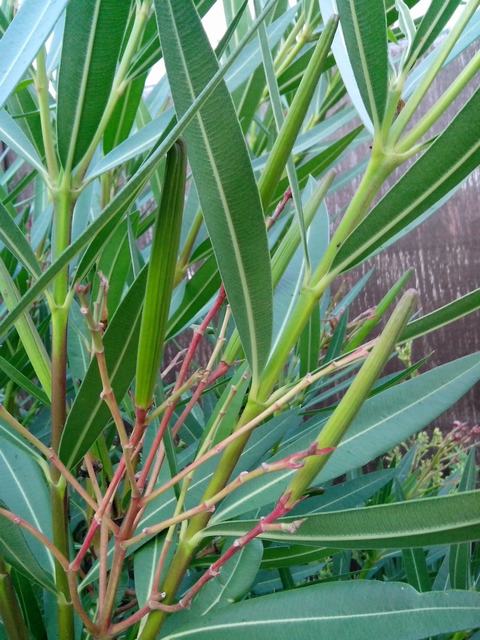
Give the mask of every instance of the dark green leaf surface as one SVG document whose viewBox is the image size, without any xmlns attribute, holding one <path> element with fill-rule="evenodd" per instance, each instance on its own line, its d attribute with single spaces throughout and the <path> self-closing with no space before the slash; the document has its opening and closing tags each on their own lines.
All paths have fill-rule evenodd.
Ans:
<svg viewBox="0 0 480 640">
<path fill-rule="evenodd" d="M 262 208 L 248 153 L 230 95 L 222 82 L 185 132 L 188 153 L 202 208 L 232 310 L 244 348 L 255 375 L 259 372 L 269 354 L 272 328 L 272 289 L 270 263 Z M 218 64 L 191 0 L 179 3 L 168 0 L 159 0 L 155 3 L 161 42 L 177 115 L 182 116 L 218 69 Z"/>
<path fill-rule="evenodd" d="M 316 483 L 323 483 L 338 477 L 371 461 L 426 426 L 454 403 L 480 379 L 480 354 L 473 354 L 441 366 L 385 391 L 367 400 L 341 442 L 316 479 Z M 285 488 L 293 472 L 287 471 L 270 475 L 266 478 L 257 479 L 240 488 L 219 506 L 211 521 L 217 522 L 274 502 Z M 316 437 L 325 419 L 321 417 L 307 422 L 299 435 L 291 438 L 272 460 L 278 459 L 307 448 Z"/>
<path fill-rule="evenodd" d="M 451 546 L 449 554 L 449 564 L 450 584 L 451 588 L 458 589 L 467 589 L 471 588 L 471 544 L 469 542 Z M 459 485 L 459 490 L 461 492 L 474 490 L 477 482 L 476 452 L 475 447 L 470 450 L 466 461 L 464 470 Z"/>
<path fill-rule="evenodd" d="M 112 85 L 118 57 L 131 6 L 131 0 L 70 0 L 67 9 L 63 45 L 58 84 L 58 104 L 57 129 L 59 154 L 63 166 L 75 166 L 90 145 L 106 106 Z"/>
<path fill-rule="evenodd" d="M 387 34 L 384 0 L 338 0 L 337 5 L 346 46 L 350 62 L 365 106 L 376 127 L 382 122 L 386 106 L 388 87 L 388 67 Z"/>
<path fill-rule="evenodd" d="M 435 310 L 409 323 L 402 335 L 402 340 L 410 340 L 426 334 L 438 329 L 479 309 L 480 307 L 480 289 L 476 289 L 442 307 Z"/>
<path fill-rule="evenodd" d="M 432 0 L 429 7 L 422 20 L 417 30 L 411 49 L 409 60 L 413 62 L 425 53 L 433 43 L 442 30 L 447 24 L 450 19 L 461 2 L 461 0 Z"/>
</svg>

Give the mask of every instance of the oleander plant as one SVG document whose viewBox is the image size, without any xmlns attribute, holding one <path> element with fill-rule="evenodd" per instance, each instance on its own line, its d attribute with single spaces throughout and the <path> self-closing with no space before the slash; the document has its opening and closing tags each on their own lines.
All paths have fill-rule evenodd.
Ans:
<svg viewBox="0 0 480 640">
<path fill-rule="evenodd" d="M 475 450 L 480 428 L 458 423 L 450 435 L 425 429 L 480 380 L 480 353 L 473 353 L 432 369 L 427 358 L 412 359 L 412 342 L 480 308 L 480 290 L 459 282 L 464 295 L 426 314 L 413 283 L 414 263 L 370 309 L 357 308 L 370 271 L 346 289 L 344 277 L 440 210 L 480 163 L 480 0 L 254 0 L 0 0 L 0 591 L 1 637 L 10 640 L 155 640 L 371 639 L 480 639 L 480 497 Z M 215 4 L 224 10 L 227 26 L 218 44 L 212 46 L 201 21 Z M 444 69 L 463 53 L 468 60 L 434 102 L 424 99 Z M 347 208 L 332 216 L 335 193 L 349 193 Z M 343 162 L 354 149 L 361 162 Z"/>
</svg>

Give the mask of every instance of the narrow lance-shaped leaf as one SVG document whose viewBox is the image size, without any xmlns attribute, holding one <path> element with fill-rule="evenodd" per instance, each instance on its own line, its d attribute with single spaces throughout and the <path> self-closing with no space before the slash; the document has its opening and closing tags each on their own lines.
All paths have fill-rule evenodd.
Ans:
<svg viewBox="0 0 480 640">
<path fill-rule="evenodd" d="M 161 142 L 123 188 L 116 194 L 102 212 L 79 237 L 64 250 L 61 255 L 42 275 L 28 291 L 5 319 L 0 322 L 0 336 L 4 335 L 25 310 L 29 308 L 35 300 L 62 269 L 84 248 L 112 223 L 118 221 L 156 169 L 158 161 L 169 149 L 192 121 L 197 112 L 213 93 L 227 72 L 231 68 L 243 47 L 237 51 L 211 79 L 170 132 L 165 135 Z M 257 29 L 259 24 L 272 9 L 276 0 L 269 0 L 266 5 L 259 19 L 255 21 L 246 37 L 242 41 L 244 46 Z M 98 250 L 91 253 L 90 258 L 77 268 L 76 276 L 77 280 L 82 278 L 91 267 L 98 254 Z"/>
<path fill-rule="evenodd" d="M 64 167 L 72 167 L 80 160 L 92 141 L 108 100 L 113 80 L 118 57 L 131 6 L 131 0 L 70 0 L 67 6 L 63 45 L 58 84 L 58 107 L 57 124 L 58 146 L 60 158 Z"/>
<path fill-rule="evenodd" d="M 248 153 L 231 97 L 222 81 L 207 103 L 202 107 L 185 133 L 189 158 L 206 222 L 227 294 L 244 349 L 255 377 L 269 355 L 272 327 L 272 290 L 270 262 L 262 208 Z M 191 0 L 179 3 L 168 0 L 157 0 L 155 4 L 161 43 L 176 110 L 179 117 L 185 113 L 210 79 L 217 72 L 218 64 Z"/>
<path fill-rule="evenodd" d="M 281 531 L 268 531 L 261 535 L 266 539 L 318 545 L 333 548 L 359 549 L 404 548 L 461 542 L 478 539 L 480 532 L 480 491 L 472 491 L 457 494 L 353 509 L 302 516 L 303 522 L 299 529 L 293 533 Z M 255 522 L 239 520 L 210 526 L 205 531 L 205 536 L 228 535 L 238 536 L 248 532 Z M 296 517 L 292 516 L 283 520 L 287 523 Z"/>
<path fill-rule="evenodd" d="M 421 317 L 410 322 L 405 329 L 401 337 L 402 341 L 411 340 L 419 337 L 436 330 L 480 309 L 480 288 L 474 290 L 447 304 Z"/>
<path fill-rule="evenodd" d="M 361 580 L 314 585 L 256 598 L 252 598 L 213 613 L 166 635 L 165 640 L 243 640 L 247 637 L 251 640 L 264 640 L 269 637 L 279 640 L 291 640 L 295 638 L 306 640 L 321 640 L 347 638 L 362 640 L 373 638 L 387 638 L 391 640 L 421 640 L 433 636 L 473 628 L 478 625 L 478 609 L 480 605 L 479 593 L 449 592 L 437 592 L 420 594 L 406 584 Z"/>
<path fill-rule="evenodd" d="M 6 110 L 0 110 L 0 139 L 7 145 L 17 154 L 24 159 L 33 167 L 38 170 L 41 174 L 45 175 L 46 173 L 41 160 L 34 146 L 12 116 Z"/>
<path fill-rule="evenodd" d="M 388 92 L 388 64 L 387 33 L 384 0 L 337 0 L 337 5 L 349 60 L 365 106 L 376 129 L 381 124 L 385 111 Z"/>
<path fill-rule="evenodd" d="M 29 314 L 25 314 L 16 320 L 15 326 L 24 348 L 28 355 L 30 361 L 44 391 L 50 400 L 51 394 L 51 366 L 49 358 L 45 348 L 36 328 Z M 0 293 L 7 308 L 11 310 L 18 304 L 20 297 L 14 282 L 7 269 L 3 261 L 0 258 Z"/>
<path fill-rule="evenodd" d="M 52 538 L 51 525 L 51 511 L 49 489 L 42 470 L 35 455 L 30 454 L 28 445 L 22 446 L 17 446 L 16 442 L 7 438 L 0 431 L 0 476 L 2 480 L 0 488 L 0 503 L 20 517 L 24 519 L 49 538 Z M 51 553 L 37 540 L 29 534 L 25 533 L 26 542 L 40 565 L 47 573 L 54 574 L 54 562 Z M 7 427 L 2 424 L 2 430 Z"/>
<path fill-rule="evenodd" d="M 36 0 L 25 0 L 17 14 L 0 41 L 0 108 L 4 105 L 6 101 L 26 72 L 37 53 L 47 38 L 68 2 L 68 0 L 44 0 L 40 2 Z"/>
<path fill-rule="evenodd" d="M 15 223 L 4 206 L 0 202 L 0 240 L 34 276 L 39 276 L 41 272 L 40 266 L 34 253 L 29 243 L 20 229 Z"/>
<path fill-rule="evenodd" d="M 442 30 L 446 25 L 461 2 L 461 0 L 432 0 L 429 7 L 422 20 L 418 28 L 410 50 L 408 61 L 412 64 L 428 50 Z"/>
<path fill-rule="evenodd" d="M 467 392 L 480 378 L 480 354 L 476 353 L 435 368 L 374 396 L 367 400 L 335 451 L 315 480 L 316 483 L 325 483 L 368 463 L 427 426 Z M 218 507 L 211 521 L 233 517 L 274 501 L 291 479 L 294 472 L 290 471 L 271 475 L 269 479 L 255 480 L 238 489 Z M 307 448 L 315 437 L 325 420 L 320 417 L 306 423 L 300 435 L 282 447 L 269 461 L 274 461 Z"/>
<path fill-rule="evenodd" d="M 402 555 L 405 572 L 408 583 L 420 592 L 431 591 L 432 583 L 428 570 L 424 547 L 410 547 L 402 549 Z M 397 475 L 394 489 L 398 502 L 405 502 L 405 496 L 403 487 Z"/>
<path fill-rule="evenodd" d="M 379 323 L 397 296 L 402 290 L 413 275 L 413 268 L 404 273 L 376 306 L 373 317 L 368 318 L 358 329 L 353 335 L 345 346 L 344 351 L 349 351 L 354 349 L 364 343 L 366 339 Z"/>
<path fill-rule="evenodd" d="M 478 89 L 450 124 L 428 149 L 380 201 L 370 213 L 350 235 L 339 250 L 333 262 L 333 268 L 339 271 L 344 271 L 363 261 L 392 237 L 421 215 L 473 171 L 480 162 L 480 119 L 478 115 L 480 108 L 480 90 Z"/>
<path fill-rule="evenodd" d="M 289 156 L 297 139 L 325 64 L 338 23 L 338 18 L 332 17 L 326 25 L 320 37 L 310 61 L 284 121 L 280 129 L 274 145 L 271 151 L 259 182 L 260 195 L 264 206 L 268 207 L 274 195 L 276 188 L 285 168 Z"/>
<path fill-rule="evenodd" d="M 168 153 L 165 172 L 164 186 L 153 236 L 142 317 L 137 358 L 135 402 L 138 408 L 148 409 L 151 404 L 163 347 L 174 280 L 181 228 L 184 203 L 186 175 L 186 152 L 182 142 L 177 142 Z"/>
<path fill-rule="evenodd" d="M 471 545 L 469 541 L 462 544 L 451 545 L 449 555 L 449 563 L 450 585 L 453 589 L 471 589 Z M 470 451 L 466 461 L 463 473 L 459 485 L 459 492 L 471 491 L 475 489 L 477 478 L 476 453 L 475 446 Z"/>
</svg>

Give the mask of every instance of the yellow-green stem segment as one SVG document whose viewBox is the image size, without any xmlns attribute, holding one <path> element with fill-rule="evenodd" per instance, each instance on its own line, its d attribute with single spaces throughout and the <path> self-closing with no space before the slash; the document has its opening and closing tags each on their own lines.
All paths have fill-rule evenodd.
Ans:
<svg viewBox="0 0 480 640">
<path fill-rule="evenodd" d="M 348 390 L 320 433 L 316 441 L 318 449 L 336 447 L 360 409 L 391 355 L 397 341 L 405 327 L 417 303 L 418 295 L 415 290 L 410 290 L 405 293 L 392 314 L 377 342 Z M 309 457 L 302 468 L 295 475 L 285 493 L 288 498 L 287 506 L 292 507 L 301 497 L 314 479 L 329 459 L 329 455 Z"/>
</svg>

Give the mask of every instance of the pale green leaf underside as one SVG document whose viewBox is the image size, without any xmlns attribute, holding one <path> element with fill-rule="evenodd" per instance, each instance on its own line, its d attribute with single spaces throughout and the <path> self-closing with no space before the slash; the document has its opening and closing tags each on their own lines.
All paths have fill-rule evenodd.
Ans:
<svg viewBox="0 0 480 640">
<path fill-rule="evenodd" d="M 269 637 L 279 640 L 334 640 L 346 638 L 357 640 L 369 640 L 373 638 L 395 640 L 420 640 L 437 634 L 477 627 L 480 622 L 480 594 L 464 592 L 438 592 L 419 594 L 411 587 L 405 584 L 368 581 L 353 581 L 316 585 L 253 599 L 228 607 L 169 634 L 164 640 L 246 640 L 264 640 Z"/>
<path fill-rule="evenodd" d="M 68 0 L 24 0 L 22 6 L 0 41 L 0 108 L 4 105 L 6 101 L 26 72 L 37 53 L 47 38 L 68 2 Z"/>
</svg>

